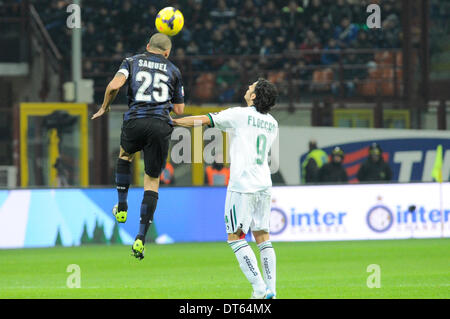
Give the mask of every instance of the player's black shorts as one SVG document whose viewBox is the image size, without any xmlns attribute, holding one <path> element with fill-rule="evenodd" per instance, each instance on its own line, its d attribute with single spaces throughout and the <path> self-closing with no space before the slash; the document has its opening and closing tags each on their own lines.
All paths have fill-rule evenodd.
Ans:
<svg viewBox="0 0 450 319">
<path fill-rule="evenodd" d="M 122 126 L 121 139 L 120 144 L 124 151 L 130 154 L 143 150 L 144 155 L 145 171 L 148 176 L 158 178 L 165 166 L 168 154 L 170 139 L 173 127 L 165 121 L 153 118 L 139 118 L 124 121 Z"/>
</svg>

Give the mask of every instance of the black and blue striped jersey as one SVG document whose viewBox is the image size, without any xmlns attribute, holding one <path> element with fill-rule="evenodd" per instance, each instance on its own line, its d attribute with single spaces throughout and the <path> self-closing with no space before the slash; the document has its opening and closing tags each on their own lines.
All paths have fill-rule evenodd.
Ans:
<svg viewBox="0 0 450 319">
<path fill-rule="evenodd" d="M 181 74 L 178 68 L 170 61 L 166 59 L 163 55 L 147 52 L 124 59 L 118 71 L 127 77 L 128 93 L 127 91 L 129 109 L 124 115 L 124 120 L 152 117 L 160 119 L 172 124 L 171 119 L 169 115 L 173 108 L 173 104 L 179 104 L 184 103 L 184 92 Z"/>
</svg>

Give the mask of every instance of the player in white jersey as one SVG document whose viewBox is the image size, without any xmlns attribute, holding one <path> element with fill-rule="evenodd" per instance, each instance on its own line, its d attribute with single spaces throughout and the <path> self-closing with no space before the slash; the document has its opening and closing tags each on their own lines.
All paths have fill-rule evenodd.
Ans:
<svg viewBox="0 0 450 319">
<path fill-rule="evenodd" d="M 268 153 L 278 133 L 278 122 L 268 113 L 275 104 L 277 93 L 275 86 L 270 82 L 261 78 L 248 87 L 244 97 L 248 107 L 238 107 L 230 108 L 220 112 L 199 116 L 192 116 L 174 120 L 174 124 L 186 127 L 201 125 L 207 125 L 228 132 L 230 140 L 230 178 L 228 186 L 225 207 L 225 222 L 228 235 L 228 242 L 235 254 L 241 269 L 253 287 L 252 298 L 263 299 L 275 298 L 276 292 L 276 256 L 269 238 L 269 225 L 271 206 L 271 175 L 268 160 Z M 264 279 L 260 273 L 255 255 L 245 239 L 245 234 L 251 230 L 259 248 Z"/>
</svg>

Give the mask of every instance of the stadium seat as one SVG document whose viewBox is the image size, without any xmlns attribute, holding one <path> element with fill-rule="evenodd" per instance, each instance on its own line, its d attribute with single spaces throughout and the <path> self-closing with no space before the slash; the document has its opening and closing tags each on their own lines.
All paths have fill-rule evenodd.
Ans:
<svg viewBox="0 0 450 319">
<path fill-rule="evenodd" d="M 394 82 L 393 84 L 392 80 L 386 80 L 386 81 L 381 83 L 381 92 L 383 96 L 390 96 L 394 95 Z"/>
<path fill-rule="evenodd" d="M 268 75 L 268 80 L 273 83 L 281 83 L 285 78 L 285 72 L 281 71 L 277 72 L 269 72 Z"/>
<path fill-rule="evenodd" d="M 333 79 L 333 70 L 330 68 L 326 68 L 328 69 L 324 69 L 323 72 L 324 80 L 327 82 L 331 82 Z"/>
<path fill-rule="evenodd" d="M 316 70 L 313 72 L 312 81 L 316 83 L 317 83 L 321 81 L 322 75 L 322 71 L 320 70 Z"/>
<path fill-rule="evenodd" d="M 394 70 L 390 68 L 383 68 L 382 70 L 381 68 L 382 79 L 393 79 L 394 77 Z"/>
<path fill-rule="evenodd" d="M 314 90 L 321 91 L 325 91 L 330 89 L 330 86 L 333 79 L 333 72 L 331 68 L 327 68 L 322 70 L 317 70 L 313 72 L 311 89 Z"/>
<path fill-rule="evenodd" d="M 402 52 L 398 52 L 396 55 L 396 61 L 397 67 L 401 67 L 403 64 L 403 57 Z"/>
<path fill-rule="evenodd" d="M 376 82 L 368 80 L 360 84 L 359 90 L 360 94 L 364 96 L 374 96 L 376 95 L 377 87 Z"/>
<path fill-rule="evenodd" d="M 369 79 L 378 80 L 382 79 L 382 69 L 378 68 L 374 69 L 369 70 Z"/>
<path fill-rule="evenodd" d="M 215 75 L 212 73 L 203 73 L 196 79 L 196 83 L 194 91 L 194 96 L 203 101 L 206 101 L 212 98 L 214 94 L 215 82 Z"/>
<path fill-rule="evenodd" d="M 378 65 L 387 64 L 393 64 L 394 60 L 394 54 L 393 52 L 383 51 L 381 52 L 379 52 L 375 53 L 375 61 Z"/>
</svg>

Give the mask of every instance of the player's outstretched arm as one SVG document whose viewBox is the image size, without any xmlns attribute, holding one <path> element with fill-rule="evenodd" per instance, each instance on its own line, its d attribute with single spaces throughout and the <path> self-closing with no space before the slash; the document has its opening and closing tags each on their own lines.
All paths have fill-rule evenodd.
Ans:
<svg viewBox="0 0 450 319">
<path fill-rule="evenodd" d="M 93 115 L 91 119 L 94 119 L 100 117 L 106 113 L 109 112 L 111 103 L 113 102 L 117 95 L 120 89 L 125 83 L 127 79 L 127 77 L 123 74 L 119 72 L 115 76 L 110 82 L 107 87 L 105 93 L 104 100 L 100 109 Z"/>
<path fill-rule="evenodd" d="M 202 115 L 198 116 L 190 116 L 182 118 L 174 119 L 173 121 L 175 125 L 185 127 L 192 127 L 197 126 L 210 125 L 211 124 L 211 120 L 209 116 L 205 115 Z"/>
<path fill-rule="evenodd" d="M 174 108 L 173 109 L 174 113 L 178 115 L 182 115 L 184 111 L 185 105 L 184 103 L 179 103 L 181 104 L 173 104 Z"/>
</svg>

